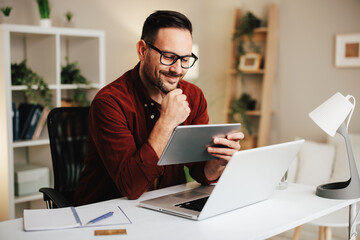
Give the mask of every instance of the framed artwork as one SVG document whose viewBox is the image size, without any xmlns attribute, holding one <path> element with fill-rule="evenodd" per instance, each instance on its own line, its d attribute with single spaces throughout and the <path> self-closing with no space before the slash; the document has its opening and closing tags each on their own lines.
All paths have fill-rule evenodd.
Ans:
<svg viewBox="0 0 360 240">
<path fill-rule="evenodd" d="M 261 54 L 255 53 L 247 53 L 244 55 L 240 56 L 239 67 L 238 67 L 240 71 L 244 72 L 255 71 L 260 69 L 261 59 Z"/>
<path fill-rule="evenodd" d="M 335 66 L 340 68 L 343 67 L 360 67 L 360 33 L 352 33 L 348 34 L 337 34 L 335 38 Z"/>
</svg>

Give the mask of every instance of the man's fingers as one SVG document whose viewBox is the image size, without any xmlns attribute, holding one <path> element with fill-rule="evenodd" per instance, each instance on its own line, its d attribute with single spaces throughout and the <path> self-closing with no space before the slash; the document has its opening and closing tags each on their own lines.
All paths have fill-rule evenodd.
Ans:
<svg viewBox="0 0 360 240">
<path fill-rule="evenodd" d="M 225 139 L 226 138 L 215 138 L 214 141 L 215 144 L 218 144 L 223 145 L 231 149 L 240 150 L 240 144 L 238 140 L 237 141 Z"/>
<path fill-rule="evenodd" d="M 227 135 L 227 139 L 231 140 L 235 140 L 238 141 L 243 139 L 244 137 L 244 133 L 240 132 L 235 132 L 237 133 L 232 133 Z"/>
<path fill-rule="evenodd" d="M 226 156 L 218 154 L 212 154 L 210 155 L 214 156 L 215 159 L 211 161 L 216 161 L 218 165 L 222 166 L 226 166 L 229 161 L 231 158 L 230 156 Z"/>
<path fill-rule="evenodd" d="M 214 147 L 210 147 L 209 146 L 208 151 L 211 154 L 215 154 L 226 155 L 231 157 L 236 151 L 237 153 L 237 150 L 229 148 Z"/>
</svg>

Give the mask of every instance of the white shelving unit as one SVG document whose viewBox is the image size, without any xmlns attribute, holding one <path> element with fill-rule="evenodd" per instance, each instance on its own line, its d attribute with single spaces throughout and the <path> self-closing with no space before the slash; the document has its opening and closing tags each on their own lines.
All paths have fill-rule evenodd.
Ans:
<svg viewBox="0 0 360 240">
<path fill-rule="evenodd" d="M 63 28 L 53 27 L 47 28 L 35 26 L 6 24 L 0 24 L 0 221 L 20 217 L 23 208 L 31 208 L 33 201 L 42 199 L 42 195 L 38 193 L 19 197 L 14 196 L 14 163 L 35 163 L 47 166 L 52 169 L 51 157 L 48 136 L 45 128 L 39 140 L 13 141 L 12 124 L 12 102 L 17 104 L 27 101 L 24 92 L 26 86 L 11 86 L 11 63 L 20 63 L 25 58 L 29 67 L 46 81 L 53 95 L 53 107 L 60 107 L 63 98 L 69 98 L 72 90 L 77 89 L 78 85 L 66 84 L 61 84 L 61 66 L 66 64 L 64 57 L 68 57 L 69 62 L 77 62 L 82 74 L 90 83 L 87 89 L 88 100 L 91 100 L 99 89 L 105 85 L 105 35 L 104 31 L 69 28 Z"/>
</svg>

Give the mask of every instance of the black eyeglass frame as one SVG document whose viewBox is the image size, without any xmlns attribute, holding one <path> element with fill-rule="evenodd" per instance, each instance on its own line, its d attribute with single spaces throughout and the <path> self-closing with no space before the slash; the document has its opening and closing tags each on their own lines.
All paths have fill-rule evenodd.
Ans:
<svg viewBox="0 0 360 240">
<path fill-rule="evenodd" d="M 187 69 L 191 68 L 195 63 L 198 59 L 198 57 L 193 53 L 190 55 L 180 56 L 172 52 L 164 51 L 161 50 L 156 47 L 147 41 L 144 42 L 152 49 L 156 51 L 161 55 L 160 58 L 160 63 L 167 66 L 170 66 L 177 62 L 178 59 L 180 59 L 181 65 L 182 68 Z M 172 63 L 170 64 L 166 64 L 161 61 L 162 58 L 166 53 L 174 55 L 175 57 Z M 191 66 L 185 67 L 181 64 L 183 64 L 182 62 L 183 58 L 187 58 L 185 57 L 193 57 L 195 59 Z"/>
</svg>

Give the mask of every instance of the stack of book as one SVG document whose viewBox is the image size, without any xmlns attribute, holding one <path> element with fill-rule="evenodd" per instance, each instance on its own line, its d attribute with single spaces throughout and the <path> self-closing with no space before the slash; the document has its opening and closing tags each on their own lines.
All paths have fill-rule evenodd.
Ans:
<svg viewBox="0 0 360 240">
<path fill-rule="evenodd" d="M 45 124 L 46 124 L 47 116 L 50 110 L 48 107 L 43 107 L 42 105 L 38 104 L 21 103 L 17 109 L 14 102 L 12 106 L 13 116 L 13 141 L 22 140 L 29 140 L 33 139 L 34 140 L 39 139 L 40 136 Z"/>
</svg>

